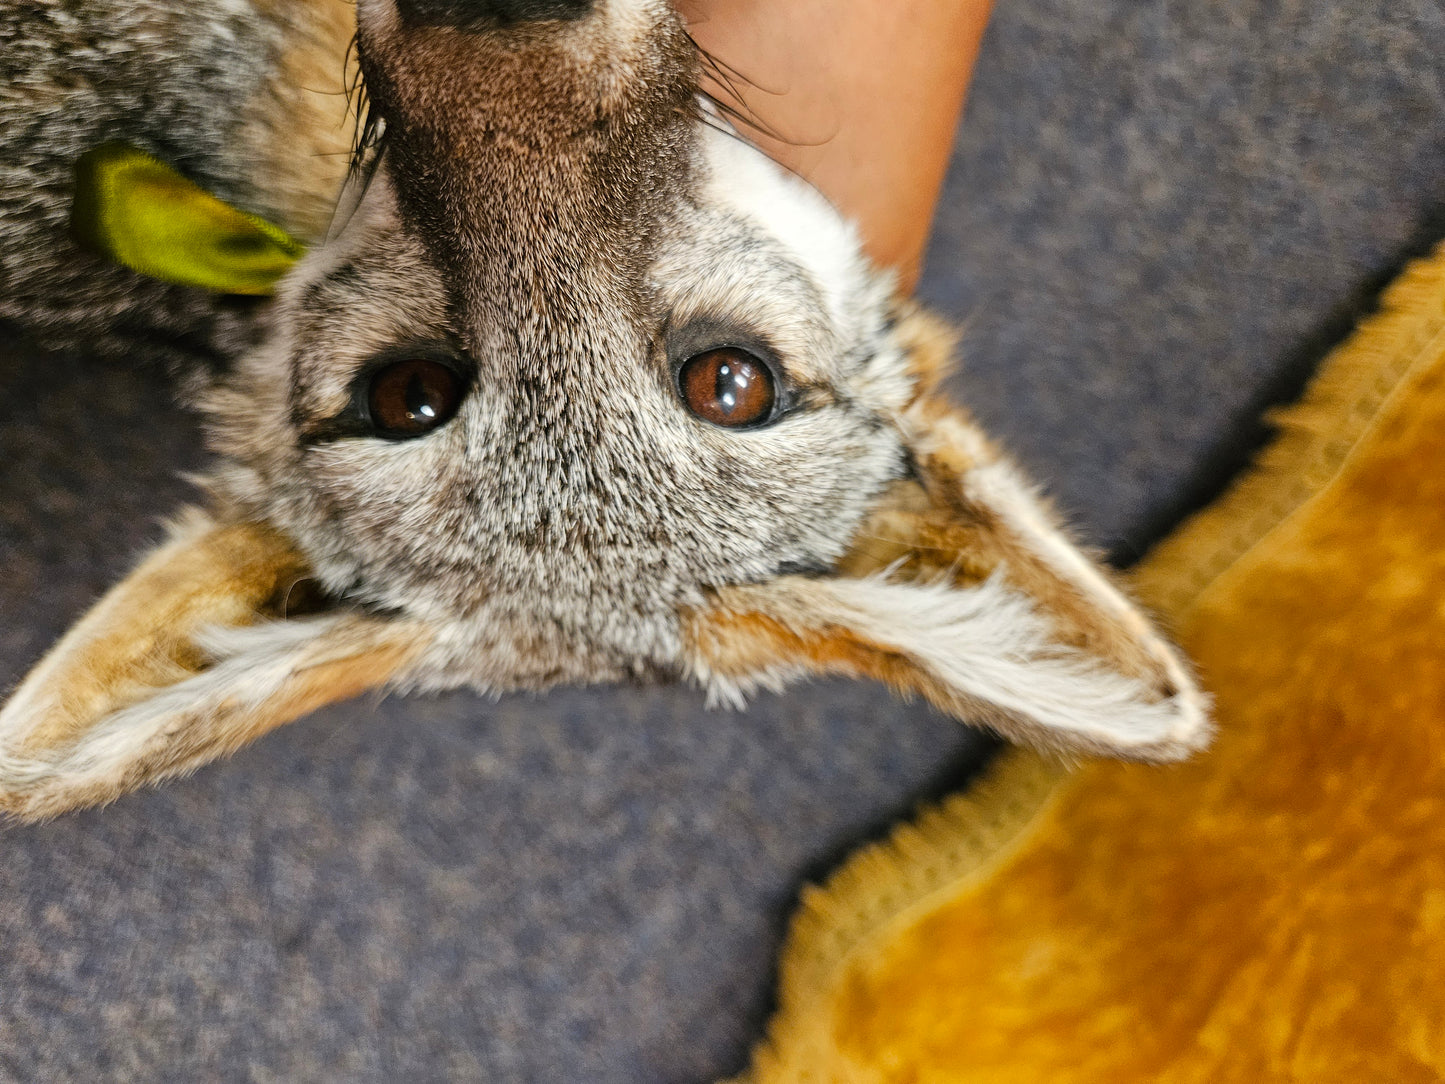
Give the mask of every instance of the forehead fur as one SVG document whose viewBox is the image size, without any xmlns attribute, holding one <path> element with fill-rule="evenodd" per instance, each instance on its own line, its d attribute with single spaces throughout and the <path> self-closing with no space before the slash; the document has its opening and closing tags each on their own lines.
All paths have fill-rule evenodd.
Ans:
<svg viewBox="0 0 1445 1084">
<path fill-rule="evenodd" d="M 702 157 L 705 162 L 702 201 L 720 208 L 753 226 L 759 235 L 769 239 L 806 270 L 808 279 L 819 291 L 822 306 L 832 324 L 845 328 L 857 311 L 858 296 L 886 285 L 891 293 L 892 279 L 867 265 L 855 229 L 811 185 L 781 167 L 723 127 L 708 127 L 701 132 Z"/>
</svg>

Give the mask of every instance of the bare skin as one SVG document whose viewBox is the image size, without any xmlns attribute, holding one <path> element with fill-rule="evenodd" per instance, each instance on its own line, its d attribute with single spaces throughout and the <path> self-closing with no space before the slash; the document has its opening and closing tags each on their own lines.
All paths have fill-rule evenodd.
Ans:
<svg viewBox="0 0 1445 1084">
<path fill-rule="evenodd" d="M 859 224 L 868 253 L 879 263 L 896 268 L 905 290 L 916 280 L 952 142 L 992 0 L 675 0 L 697 42 L 721 65 L 706 83 L 710 91 L 754 120 L 744 133 L 771 156 L 810 181 Z"/>
</svg>

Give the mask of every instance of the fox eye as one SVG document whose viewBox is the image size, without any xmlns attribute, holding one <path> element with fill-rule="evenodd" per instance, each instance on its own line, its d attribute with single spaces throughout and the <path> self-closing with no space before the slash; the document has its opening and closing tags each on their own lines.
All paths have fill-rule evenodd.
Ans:
<svg viewBox="0 0 1445 1084">
<path fill-rule="evenodd" d="M 380 435 L 396 439 L 409 438 L 427 433 L 448 421 L 455 413 L 464 395 L 465 383 L 453 369 L 438 361 L 425 358 L 412 358 L 395 362 L 380 369 L 372 376 L 367 399 L 372 426 Z"/>
<path fill-rule="evenodd" d="M 761 425 L 771 419 L 776 398 L 773 373 L 766 364 L 748 352 L 735 347 L 725 347 L 707 351 L 689 358 L 678 371 L 679 392 L 688 409 L 699 418 L 722 427 L 737 428 Z"/>
</svg>

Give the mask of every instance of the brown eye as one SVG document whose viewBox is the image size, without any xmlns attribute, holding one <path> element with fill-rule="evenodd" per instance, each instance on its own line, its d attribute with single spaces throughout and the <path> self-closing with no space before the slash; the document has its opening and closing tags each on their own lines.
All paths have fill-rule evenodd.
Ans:
<svg viewBox="0 0 1445 1084">
<path fill-rule="evenodd" d="M 678 376 L 680 392 L 688 408 L 698 417 L 713 424 L 726 427 L 742 427 L 759 424 L 771 416 L 776 397 L 772 373 L 762 361 L 737 348 L 719 348 L 692 357 L 683 364 Z"/>
<path fill-rule="evenodd" d="M 450 420 L 459 405 L 465 389 L 464 381 L 452 368 L 438 361 L 422 358 L 413 358 L 394 363 L 376 372 L 370 383 L 368 402 L 372 426 L 382 435 L 397 438 L 420 436 Z"/>
</svg>

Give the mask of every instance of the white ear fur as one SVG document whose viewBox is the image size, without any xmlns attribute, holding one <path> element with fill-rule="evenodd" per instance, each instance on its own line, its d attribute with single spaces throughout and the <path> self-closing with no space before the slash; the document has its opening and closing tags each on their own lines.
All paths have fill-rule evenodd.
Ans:
<svg viewBox="0 0 1445 1084">
<path fill-rule="evenodd" d="M 835 673 L 882 680 L 904 693 L 923 695 L 943 711 L 1037 747 L 1150 760 L 1178 760 L 1206 744 L 1209 732 L 1205 700 L 1190 683 L 1167 697 L 1136 677 L 1111 668 L 1101 658 L 1062 643 L 1038 609 L 999 574 L 971 587 L 890 582 L 886 576 L 817 580 L 789 576 L 758 587 L 731 588 L 718 592 L 715 607 L 692 621 L 692 673 L 716 698 L 737 704 L 753 686 L 777 688 L 809 673 Z"/>
<path fill-rule="evenodd" d="M 1177 760 L 1207 745 L 1211 734 L 1207 701 L 1180 655 L 1093 561 L 1066 539 L 1039 500 L 971 425 L 937 401 L 920 399 L 901 420 L 917 465 L 919 482 L 900 486 L 883 501 L 860 531 L 840 576 L 814 579 L 789 575 L 767 583 L 718 590 L 710 605 L 689 615 L 685 624 L 691 673 L 718 697 L 736 701 L 753 685 L 775 686 L 806 673 L 839 673 L 882 680 L 903 692 L 920 694 L 950 714 L 1036 746 L 1148 760 Z"/>
<path fill-rule="evenodd" d="M 304 566 L 286 540 L 266 527 L 217 523 L 195 514 L 168 541 L 103 598 L 29 675 L 0 712 L 0 809 L 30 820 L 110 800 L 136 787 L 187 772 L 322 704 L 351 696 L 395 678 L 428 641 L 424 631 L 408 623 L 342 611 L 289 620 L 274 619 Z"/>
</svg>

